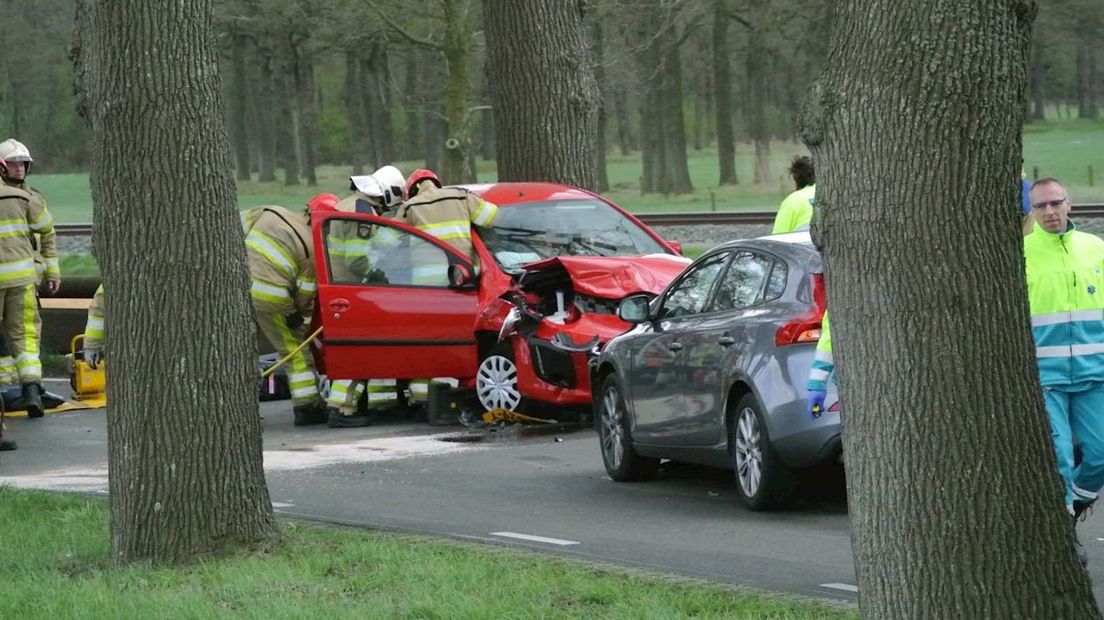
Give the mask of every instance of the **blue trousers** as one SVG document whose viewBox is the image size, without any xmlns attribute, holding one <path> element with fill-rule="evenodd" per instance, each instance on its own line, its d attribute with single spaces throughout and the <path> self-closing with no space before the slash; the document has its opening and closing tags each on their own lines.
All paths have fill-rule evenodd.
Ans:
<svg viewBox="0 0 1104 620">
<path fill-rule="evenodd" d="M 1054 441 L 1059 471 L 1065 485 L 1065 499 L 1067 506 L 1071 506 L 1075 497 L 1086 502 L 1093 502 L 1104 485 L 1104 382 L 1092 382 L 1065 386 L 1044 386 L 1044 397 Z M 1074 462 L 1074 438 L 1082 448 L 1082 462 L 1075 469 Z"/>
</svg>

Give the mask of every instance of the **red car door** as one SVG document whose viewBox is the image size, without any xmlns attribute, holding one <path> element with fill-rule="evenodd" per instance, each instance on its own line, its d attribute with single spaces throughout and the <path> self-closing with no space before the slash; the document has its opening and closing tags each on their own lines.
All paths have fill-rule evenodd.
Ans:
<svg viewBox="0 0 1104 620">
<path fill-rule="evenodd" d="M 398 222 L 365 214 L 337 213 L 312 222 L 319 287 L 317 312 L 321 315 L 323 356 L 328 377 L 336 379 L 471 377 L 475 371 L 477 350 L 473 332 L 478 290 L 473 284 L 460 289 L 448 285 L 448 266 L 458 264 L 475 273 L 469 260 L 450 246 L 422 232 Z"/>
</svg>

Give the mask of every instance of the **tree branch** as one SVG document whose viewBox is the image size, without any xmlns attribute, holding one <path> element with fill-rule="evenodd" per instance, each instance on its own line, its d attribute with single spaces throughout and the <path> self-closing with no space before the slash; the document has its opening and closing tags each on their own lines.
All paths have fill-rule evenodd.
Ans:
<svg viewBox="0 0 1104 620">
<path fill-rule="evenodd" d="M 367 4 L 371 6 L 384 21 L 405 40 L 412 44 L 439 51 L 444 51 L 444 46 L 432 40 L 416 37 L 392 19 L 378 6 L 374 0 L 367 0 Z"/>
</svg>

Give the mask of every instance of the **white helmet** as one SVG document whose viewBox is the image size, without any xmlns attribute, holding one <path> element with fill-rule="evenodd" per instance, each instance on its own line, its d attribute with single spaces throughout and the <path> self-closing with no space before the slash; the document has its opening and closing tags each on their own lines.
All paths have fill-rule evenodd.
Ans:
<svg viewBox="0 0 1104 620">
<path fill-rule="evenodd" d="M 405 198 L 406 179 L 396 167 L 388 165 L 380 168 L 370 175 L 377 185 L 377 194 L 366 193 L 371 196 L 375 195 L 381 197 L 386 207 L 390 208 L 399 205 Z"/>
<path fill-rule="evenodd" d="M 0 159 L 12 162 L 21 162 L 32 163 L 33 160 L 26 146 L 12 137 L 0 143 Z"/>
</svg>

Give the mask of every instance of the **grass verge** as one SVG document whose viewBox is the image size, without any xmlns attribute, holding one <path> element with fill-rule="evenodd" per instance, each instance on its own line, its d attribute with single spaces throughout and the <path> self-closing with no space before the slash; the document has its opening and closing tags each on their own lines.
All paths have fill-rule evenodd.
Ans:
<svg viewBox="0 0 1104 620">
<path fill-rule="evenodd" d="M 599 569 L 563 559 L 417 537 L 344 528 L 284 523 L 285 540 L 268 548 L 199 562 L 183 568 L 110 567 L 106 502 L 102 499 L 0 488 L 0 521 L 9 544 L 0 556 L 0 618 L 189 618 L 232 617 L 255 618 L 702 618 L 855 618 L 855 612 L 826 605 L 693 583 L 685 583 Z"/>
</svg>

